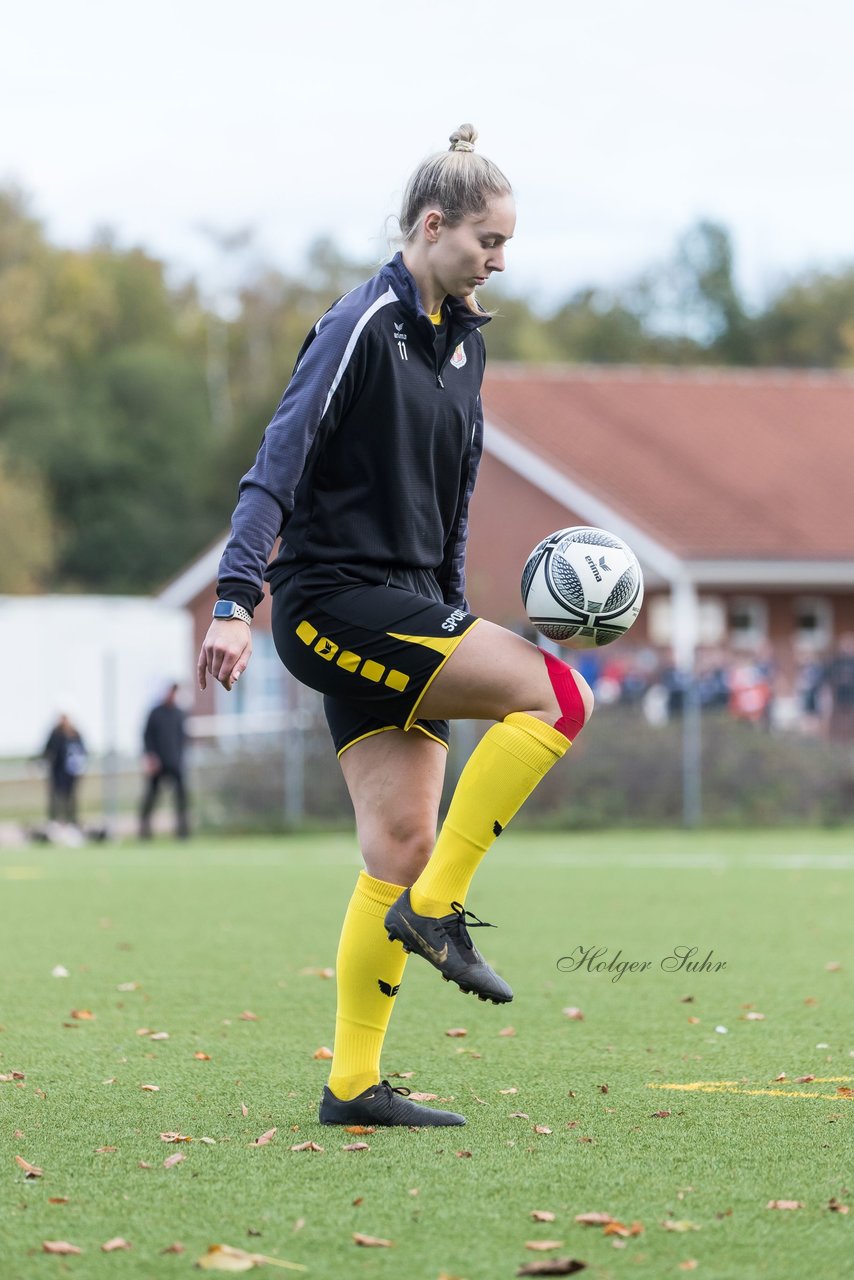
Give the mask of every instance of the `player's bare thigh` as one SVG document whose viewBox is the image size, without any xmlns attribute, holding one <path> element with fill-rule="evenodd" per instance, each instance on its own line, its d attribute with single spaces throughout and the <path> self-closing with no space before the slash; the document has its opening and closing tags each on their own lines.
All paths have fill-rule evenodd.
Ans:
<svg viewBox="0 0 854 1280">
<path fill-rule="evenodd" d="M 465 636 L 428 687 L 418 707 L 418 715 L 426 719 L 491 719 L 500 721 L 513 712 L 526 712 L 552 725 L 560 718 L 561 712 L 542 654 L 537 647 L 516 634 L 482 618 Z M 584 704 L 586 717 L 592 713 L 593 695 L 585 680 L 576 671 L 575 675 Z"/>
<path fill-rule="evenodd" d="M 434 845 L 447 756 L 445 748 L 438 742 L 415 729 L 405 732 L 393 728 L 356 742 L 341 754 L 340 763 L 354 807 L 360 846 L 368 873 L 377 879 L 404 886 L 413 884 L 428 860 Z"/>
</svg>

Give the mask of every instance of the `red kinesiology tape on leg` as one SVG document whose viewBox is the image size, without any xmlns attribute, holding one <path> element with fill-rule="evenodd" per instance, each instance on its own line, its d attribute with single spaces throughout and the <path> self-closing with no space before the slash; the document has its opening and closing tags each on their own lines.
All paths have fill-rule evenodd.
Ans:
<svg viewBox="0 0 854 1280">
<path fill-rule="evenodd" d="M 563 715 L 554 725 L 571 743 L 584 726 L 585 720 L 585 710 L 583 701 L 572 669 L 560 660 L 541 649 L 551 684 Z"/>
</svg>

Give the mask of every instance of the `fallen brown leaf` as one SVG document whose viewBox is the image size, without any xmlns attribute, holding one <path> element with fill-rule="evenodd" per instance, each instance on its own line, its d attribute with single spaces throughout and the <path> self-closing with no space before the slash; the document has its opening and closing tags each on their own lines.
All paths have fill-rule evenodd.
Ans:
<svg viewBox="0 0 854 1280">
<path fill-rule="evenodd" d="M 303 1143 L 291 1146 L 291 1151 L 300 1151 L 323 1152 L 324 1148 L 313 1141 L 307 1141 Z"/>
<path fill-rule="evenodd" d="M 69 1015 L 76 1020 L 95 1020 L 96 1015 L 91 1010 L 85 1009 L 80 1010 L 72 1010 Z"/>
<path fill-rule="evenodd" d="M 455 1152 L 455 1155 L 459 1158 L 472 1158 L 472 1152 L 469 1150 L 462 1149 Z"/>
<path fill-rule="evenodd" d="M 321 1046 L 312 1055 L 313 1059 L 318 1060 L 327 1060 L 333 1058 L 333 1053 L 331 1049 L 326 1046 Z"/>
<path fill-rule="evenodd" d="M 152 1041 L 161 1041 L 170 1039 L 169 1033 L 164 1031 L 153 1033 L 150 1037 Z"/>
<path fill-rule="evenodd" d="M 63 1204 L 68 1204 L 71 1200 L 67 1197 L 49 1197 L 47 1203 L 57 1205 Z"/>
<path fill-rule="evenodd" d="M 825 964 L 825 970 L 831 972 L 840 971 L 842 967 L 841 963 L 837 961 L 830 961 Z"/>
<path fill-rule="evenodd" d="M 185 1160 L 185 1154 L 182 1152 L 177 1152 L 166 1158 L 163 1162 L 163 1168 L 171 1168 Z"/>
<path fill-rule="evenodd" d="M 207 1253 L 197 1260 L 196 1266 L 205 1270 L 237 1272 L 267 1265 L 303 1272 L 309 1270 L 305 1265 L 258 1253 L 251 1253 L 239 1248 L 224 1244 L 209 1246 Z"/>
<path fill-rule="evenodd" d="M 777 1077 L 774 1077 L 774 1082 L 781 1082 L 787 1080 L 787 1075 L 785 1072 L 781 1072 Z"/>
<path fill-rule="evenodd" d="M 343 1145 L 341 1149 L 348 1152 L 365 1151 L 370 1149 L 368 1144 L 364 1142 L 355 1142 Z"/>
<path fill-rule="evenodd" d="M 42 1247 L 44 1252 L 57 1255 L 80 1255 L 83 1251 L 76 1246 L 66 1241 L 42 1241 Z"/>
<path fill-rule="evenodd" d="M 817 1078 L 813 1075 L 809 1074 L 796 1078 L 795 1081 L 797 1083 L 805 1083 L 812 1082 Z"/>
<path fill-rule="evenodd" d="M 393 1241 L 360 1233 L 353 1233 L 353 1240 L 355 1244 L 364 1247 L 393 1247 L 394 1243 Z"/>
<path fill-rule="evenodd" d="M 697 1269 L 699 1265 L 698 1261 L 695 1259 L 689 1259 L 679 1263 L 679 1268 L 685 1271 L 692 1271 Z"/>
<path fill-rule="evenodd" d="M 415 1071 L 407 1071 L 405 1072 L 393 1072 L 389 1073 L 389 1078 L 393 1078 L 410 1079 L 414 1077 Z"/>
<path fill-rule="evenodd" d="M 689 1016 L 687 1019 L 688 1023 L 692 1025 L 696 1025 L 700 1024 L 701 1020 L 698 1016 Z"/>
<path fill-rule="evenodd" d="M 249 1021 L 256 1021 L 260 1020 L 258 1015 L 248 1010 L 244 1010 L 239 1016 L 240 1020 Z"/>
<path fill-rule="evenodd" d="M 15 1160 L 18 1165 L 24 1172 L 27 1179 L 34 1180 L 43 1177 L 43 1170 L 40 1168 L 31 1164 L 19 1155 L 15 1155 Z"/>
<path fill-rule="evenodd" d="M 159 1092 L 161 1087 L 154 1084 L 148 1083 L 139 1085 L 142 1091 L 153 1092 Z"/>
<path fill-rule="evenodd" d="M 528 1113 L 524 1113 L 519 1111 L 513 1113 L 509 1113 L 509 1118 L 522 1118 L 526 1120 L 530 1118 Z"/>
<path fill-rule="evenodd" d="M 203 1060 L 207 1061 L 211 1060 L 211 1056 L 201 1051 L 198 1051 L 193 1054 L 194 1059 L 199 1060 Z"/>
<path fill-rule="evenodd" d="M 587 1264 L 579 1260 L 567 1258 L 555 1258 L 551 1259 L 540 1260 L 524 1264 L 515 1273 L 517 1277 L 540 1276 L 562 1276 L 574 1274 L 586 1268 Z"/>
<path fill-rule="evenodd" d="M 254 1145 L 259 1146 L 268 1145 L 277 1132 L 277 1127 L 274 1127 L 264 1133 L 254 1141 Z"/>
<path fill-rule="evenodd" d="M 846 1098 L 854 1098 L 854 1090 L 848 1086 L 839 1086 L 836 1091 L 838 1096 Z"/>
<path fill-rule="evenodd" d="M 241 1110 L 244 1117 L 248 1117 L 248 1109 L 245 1104 L 241 1102 Z"/>
<path fill-rule="evenodd" d="M 692 1231 L 701 1230 L 700 1226 L 688 1220 L 682 1220 L 666 1219 L 660 1224 L 664 1229 L 673 1232 L 678 1232 L 682 1233 Z"/>
<path fill-rule="evenodd" d="M 525 1242 L 525 1248 L 534 1251 L 547 1251 L 563 1247 L 564 1242 L 555 1240 L 534 1240 Z"/>
<path fill-rule="evenodd" d="M 150 1163 L 143 1161 L 139 1161 L 137 1167 L 141 1169 L 150 1169 L 153 1167 Z"/>
<path fill-rule="evenodd" d="M 185 1247 L 181 1242 L 177 1241 L 171 1244 L 160 1251 L 161 1254 L 180 1254 L 186 1251 Z"/>
<path fill-rule="evenodd" d="M 662 1110 L 651 1114 L 651 1118 L 668 1118 L 672 1114 L 670 1110 Z"/>
<path fill-rule="evenodd" d="M 0 1074 L 0 1082 L 5 1082 L 22 1081 L 26 1078 L 23 1072 L 13 1070 L 8 1073 Z"/>
<path fill-rule="evenodd" d="M 548 1211 L 535 1210 L 530 1212 L 530 1215 L 533 1220 L 539 1222 L 552 1222 L 556 1220 L 556 1216 L 554 1212 Z"/>
<path fill-rule="evenodd" d="M 626 1238 L 642 1234 L 643 1230 L 643 1226 L 640 1222 L 634 1221 L 630 1226 L 622 1223 L 616 1220 L 613 1220 L 603 1226 L 603 1234 L 606 1236 L 618 1236 L 622 1238 Z"/>
<path fill-rule="evenodd" d="M 580 1021 L 584 1019 L 584 1015 L 580 1008 L 572 1006 L 563 1009 L 563 1014 L 571 1020 L 578 1020 Z"/>
<path fill-rule="evenodd" d="M 429 1092 L 424 1092 L 412 1091 L 408 1096 L 410 1101 L 419 1102 L 425 1102 L 435 1100 L 439 1097 L 437 1094 Z"/>
<path fill-rule="evenodd" d="M 467 1035 L 467 1029 L 461 1028 L 453 1028 L 446 1030 L 446 1036 L 453 1038 L 459 1038 Z"/>
<path fill-rule="evenodd" d="M 793 1200 L 779 1200 L 770 1200 L 765 1208 L 779 1210 L 795 1210 L 804 1207 L 804 1203 Z"/>
<path fill-rule="evenodd" d="M 115 1237 L 101 1245 L 102 1252 L 111 1252 L 121 1250 L 130 1250 L 132 1246 L 128 1241 L 120 1237 Z"/>
<path fill-rule="evenodd" d="M 835 1197 L 831 1197 L 827 1207 L 829 1210 L 843 1214 L 847 1214 L 849 1211 L 849 1206 L 839 1202 Z"/>
<path fill-rule="evenodd" d="M 763 1013 L 755 1011 L 751 1011 L 746 1013 L 745 1018 L 747 1020 L 765 1020 L 766 1016 Z"/>
<path fill-rule="evenodd" d="M 98 1154 L 102 1154 L 113 1153 L 119 1150 L 114 1146 L 103 1146 L 98 1148 L 94 1149 L 94 1153 Z"/>
<path fill-rule="evenodd" d="M 160 1139 L 165 1142 L 172 1143 L 192 1142 L 192 1138 L 188 1136 L 180 1134 L 179 1132 L 168 1131 L 159 1133 Z"/>
<path fill-rule="evenodd" d="M 514 1027 L 510 1026 L 501 1029 L 497 1034 L 501 1037 L 516 1037 L 516 1031 Z"/>
<path fill-rule="evenodd" d="M 538 1124 L 533 1126 L 533 1130 L 536 1134 L 541 1135 L 548 1135 L 552 1133 L 552 1129 L 547 1126 Z"/>
<path fill-rule="evenodd" d="M 299 976 L 316 976 L 325 979 L 331 979 L 335 974 L 335 970 L 331 968 L 306 967 L 299 971 Z"/>
<path fill-rule="evenodd" d="M 360 1135 L 369 1135 L 375 1133 L 375 1127 L 371 1126 L 366 1126 L 359 1124 L 355 1124 L 353 1125 L 345 1126 L 344 1131 L 351 1134 Z"/>
<path fill-rule="evenodd" d="M 575 1221 L 583 1225 L 596 1226 L 602 1226 L 615 1221 L 611 1214 L 599 1212 L 591 1212 L 578 1215 L 575 1216 Z"/>
<path fill-rule="evenodd" d="M 601 1084 L 597 1086 L 601 1094 L 607 1094 L 609 1091 L 609 1086 L 606 1084 Z"/>
<path fill-rule="evenodd" d="M 506 1089 L 501 1089 L 497 1092 L 502 1095 L 514 1095 L 518 1093 L 518 1087 L 511 1087 Z"/>
</svg>

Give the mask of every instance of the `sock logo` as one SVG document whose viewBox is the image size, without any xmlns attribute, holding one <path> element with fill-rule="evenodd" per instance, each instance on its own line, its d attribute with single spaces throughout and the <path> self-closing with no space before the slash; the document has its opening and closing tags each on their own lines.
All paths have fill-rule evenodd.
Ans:
<svg viewBox="0 0 854 1280">
<path fill-rule="evenodd" d="M 498 820 L 496 820 L 493 825 L 493 833 L 496 837 L 500 836 L 503 830 L 502 826 Z"/>
<path fill-rule="evenodd" d="M 378 986 L 383 994 L 391 998 L 397 994 L 400 988 L 400 984 L 398 984 L 393 987 L 382 979 L 378 979 Z"/>
</svg>

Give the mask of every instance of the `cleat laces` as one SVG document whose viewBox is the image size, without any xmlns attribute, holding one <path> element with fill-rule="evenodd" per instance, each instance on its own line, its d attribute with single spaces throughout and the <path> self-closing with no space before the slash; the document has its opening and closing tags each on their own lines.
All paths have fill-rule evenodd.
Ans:
<svg viewBox="0 0 854 1280">
<path fill-rule="evenodd" d="M 474 952 L 475 948 L 468 931 L 469 927 L 498 927 L 497 925 L 482 921 L 472 912 L 465 909 L 460 902 L 451 902 L 451 908 L 456 914 L 456 919 L 444 925 L 445 932 L 456 941 L 460 941 L 470 950 Z M 467 916 L 470 920 L 470 925 L 465 924 Z"/>
</svg>

